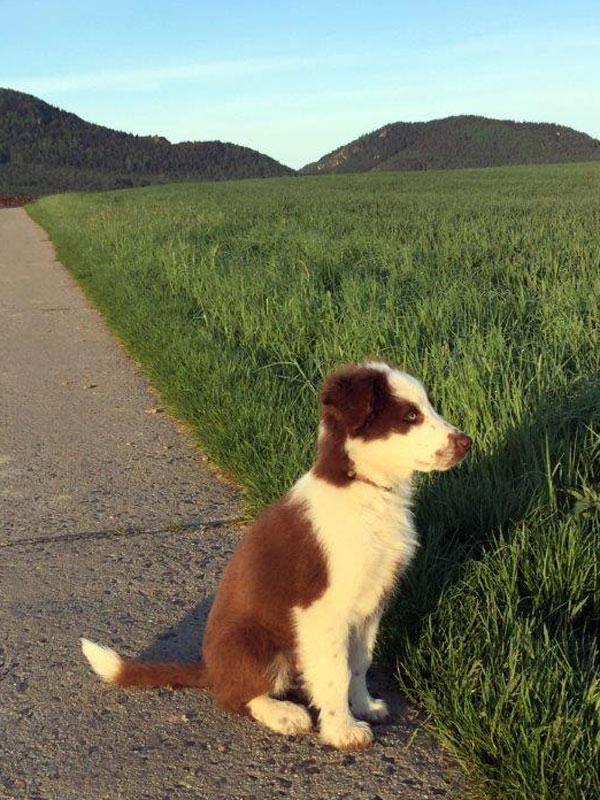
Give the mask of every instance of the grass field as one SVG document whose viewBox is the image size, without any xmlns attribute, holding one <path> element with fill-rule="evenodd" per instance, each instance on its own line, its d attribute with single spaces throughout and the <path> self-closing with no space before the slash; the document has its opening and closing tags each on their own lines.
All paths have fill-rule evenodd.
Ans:
<svg viewBox="0 0 600 800">
<path fill-rule="evenodd" d="M 600 796 L 600 661 L 597 641 L 600 621 L 600 164 L 504 168 L 437 173 L 330 176 L 157 187 L 112 193 L 45 197 L 29 210 L 49 232 L 62 258 L 161 391 L 165 403 L 192 426 L 206 453 L 243 486 L 251 513 L 278 496 L 309 465 L 315 445 L 316 392 L 323 375 L 338 365 L 377 353 L 423 378 L 442 414 L 474 436 L 475 448 L 469 464 L 452 472 L 419 480 L 417 515 L 423 546 L 386 619 L 379 655 L 396 665 L 401 688 L 427 710 L 434 732 L 464 765 L 475 793 L 499 800 L 591 800 Z"/>
</svg>

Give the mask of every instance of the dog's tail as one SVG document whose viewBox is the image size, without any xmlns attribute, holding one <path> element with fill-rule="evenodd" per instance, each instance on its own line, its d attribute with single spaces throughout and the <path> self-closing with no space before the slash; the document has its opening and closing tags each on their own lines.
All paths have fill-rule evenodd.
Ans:
<svg viewBox="0 0 600 800">
<path fill-rule="evenodd" d="M 99 675 L 104 682 L 122 687 L 132 687 L 155 688 L 161 686 L 170 686 L 174 688 L 204 688 L 208 686 L 206 667 L 202 661 L 185 663 L 140 662 L 122 658 L 113 649 L 99 645 L 85 638 L 81 638 L 82 649 L 93 670 Z"/>
</svg>

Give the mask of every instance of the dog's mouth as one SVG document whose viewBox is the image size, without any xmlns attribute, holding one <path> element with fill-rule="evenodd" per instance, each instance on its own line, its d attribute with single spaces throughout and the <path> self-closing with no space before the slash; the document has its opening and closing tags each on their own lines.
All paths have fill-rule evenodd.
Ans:
<svg viewBox="0 0 600 800">
<path fill-rule="evenodd" d="M 442 472 L 450 469 L 462 462 L 466 458 L 467 452 L 460 454 L 453 454 L 449 457 L 444 460 L 439 468 Z"/>
<path fill-rule="evenodd" d="M 458 464 L 464 460 L 465 456 L 464 454 L 463 456 L 447 458 L 439 460 L 436 464 L 434 469 L 439 472 L 448 471 Z"/>
</svg>

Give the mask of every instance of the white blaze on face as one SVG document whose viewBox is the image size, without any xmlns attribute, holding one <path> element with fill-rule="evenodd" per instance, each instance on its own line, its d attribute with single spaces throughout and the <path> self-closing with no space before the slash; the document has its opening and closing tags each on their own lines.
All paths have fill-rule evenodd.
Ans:
<svg viewBox="0 0 600 800">
<path fill-rule="evenodd" d="M 387 376 L 394 395 L 399 399 L 404 399 L 414 403 L 423 415 L 423 421 L 413 426 L 404 434 L 396 434 L 398 447 L 405 451 L 404 459 L 413 460 L 415 471 L 429 471 L 446 468 L 447 461 L 451 459 L 453 451 L 451 435 L 460 432 L 457 428 L 442 418 L 433 408 L 421 383 L 414 377 L 402 372 L 393 371 Z"/>
<path fill-rule="evenodd" d="M 411 403 L 422 416 L 422 421 L 412 425 L 404 433 L 392 432 L 385 437 L 366 441 L 358 437 L 346 439 L 346 449 L 358 472 L 367 475 L 372 479 L 388 483 L 397 481 L 415 471 L 425 472 L 448 469 L 453 463 L 454 450 L 451 435 L 459 433 L 458 429 L 443 419 L 434 409 L 428 399 L 426 391 L 420 381 L 408 374 L 379 363 L 368 363 L 368 367 L 385 371 L 392 395 L 399 400 Z"/>
</svg>

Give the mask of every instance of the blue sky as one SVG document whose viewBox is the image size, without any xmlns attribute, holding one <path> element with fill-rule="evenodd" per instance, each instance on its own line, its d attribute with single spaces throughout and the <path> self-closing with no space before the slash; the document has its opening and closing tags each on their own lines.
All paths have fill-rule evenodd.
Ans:
<svg viewBox="0 0 600 800">
<path fill-rule="evenodd" d="M 296 168 L 387 122 L 424 120 L 462 113 L 565 124 L 600 138 L 600 0 L 497 2 L 402 2 L 285 2 L 230 2 L 75 0 L 0 0 L 0 85 L 26 91 L 93 122 L 139 134 L 163 134 L 172 141 L 218 139 L 251 146 Z"/>
</svg>

